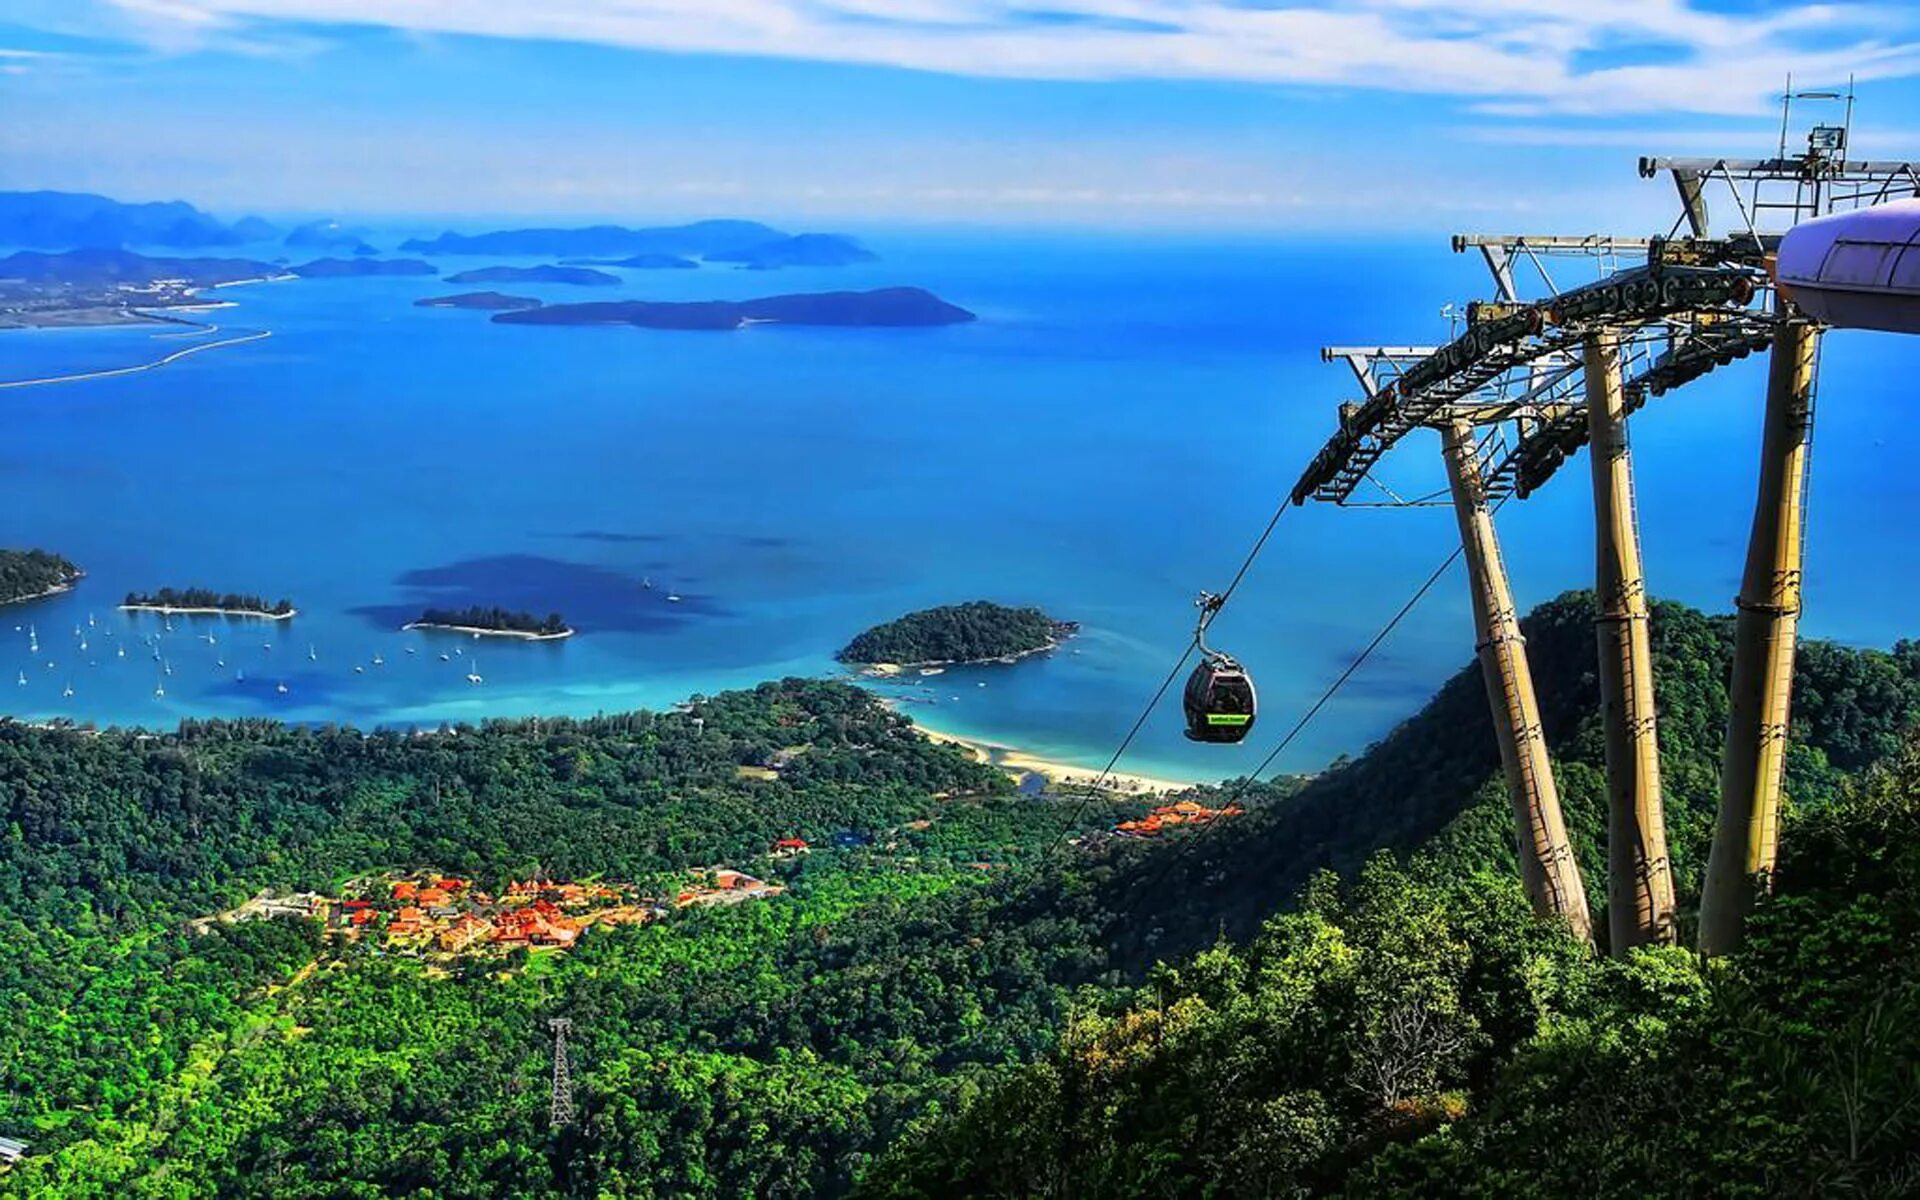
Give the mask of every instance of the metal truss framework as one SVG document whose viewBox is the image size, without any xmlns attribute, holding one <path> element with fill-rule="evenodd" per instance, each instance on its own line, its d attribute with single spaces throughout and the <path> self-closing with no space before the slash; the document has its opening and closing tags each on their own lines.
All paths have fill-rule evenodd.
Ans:
<svg viewBox="0 0 1920 1200">
<path fill-rule="evenodd" d="M 1327 346 L 1321 357 L 1349 365 L 1363 395 L 1340 406 L 1338 428 L 1302 473 L 1289 498 L 1351 506 L 1454 506 L 1470 563 L 1483 669 L 1515 811 L 1523 879 L 1538 911 L 1584 933 L 1588 914 L 1566 894 L 1578 888 L 1550 774 L 1531 769 L 1538 733 L 1531 679 L 1492 525 L 1493 505 L 1533 493 L 1592 438 L 1602 705 L 1609 745 L 1609 923 L 1613 950 L 1673 938 L 1672 888 L 1666 856 L 1646 610 L 1625 418 L 1650 400 L 1756 351 L 1772 349 L 1761 474 L 1740 621 L 1718 820 L 1701 915 L 1701 950 L 1717 954 L 1739 944 L 1746 908 L 1772 868 L 1792 671 L 1814 365 L 1820 333 L 1770 282 L 1780 236 L 1769 227 L 1920 194 L 1920 163 L 1847 159 L 1852 93 L 1794 93 L 1788 87 L 1779 153 L 1767 159 L 1642 158 L 1641 176 L 1672 175 L 1681 210 L 1665 237 L 1459 235 L 1455 253 L 1478 250 L 1493 280 L 1493 298 L 1467 305 L 1465 327 L 1441 345 Z M 1439 430 L 1450 484 L 1442 491 L 1404 497 L 1377 476 L 1376 467 L 1404 437 L 1422 428 Z M 1786 119 L 1795 99 L 1846 100 L 1847 124 L 1815 126 L 1801 155 L 1786 153 Z M 1711 234 L 1709 204 L 1726 196 L 1736 217 L 1725 236 Z M 1591 282 L 1564 288 L 1553 274 L 1571 260 L 1598 276 Z"/>
</svg>

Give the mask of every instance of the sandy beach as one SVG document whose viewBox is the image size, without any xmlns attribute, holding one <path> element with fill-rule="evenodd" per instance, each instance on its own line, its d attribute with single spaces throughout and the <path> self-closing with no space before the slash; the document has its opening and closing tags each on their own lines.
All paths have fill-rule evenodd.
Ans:
<svg viewBox="0 0 1920 1200">
<path fill-rule="evenodd" d="M 554 633 L 543 633 L 534 631 L 505 629 L 415 621 L 400 626 L 403 631 L 421 630 L 459 633 L 483 637 L 503 637 L 534 641 L 547 641 L 562 640 L 574 636 L 576 631 L 570 627 Z"/>
<path fill-rule="evenodd" d="M 983 740 L 966 738 L 929 727 L 915 718 L 915 726 L 932 741 L 963 747 L 979 761 L 997 766 L 1015 775 L 1040 774 L 1059 787 L 1080 787 L 1091 783 L 1100 776 L 1098 769 L 1046 759 L 1011 746 Z M 1104 789 L 1127 795 L 1160 795 L 1185 791 L 1198 785 L 1198 781 L 1170 779 L 1117 770 L 1105 776 Z"/>
<path fill-rule="evenodd" d="M 205 615 L 272 620 L 289 620 L 297 615 L 298 609 L 279 612 L 249 609 L 231 609 L 207 606 L 184 607 L 155 604 L 122 604 L 116 607 L 123 611 L 154 612 L 167 616 L 180 615 Z"/>
</svg>

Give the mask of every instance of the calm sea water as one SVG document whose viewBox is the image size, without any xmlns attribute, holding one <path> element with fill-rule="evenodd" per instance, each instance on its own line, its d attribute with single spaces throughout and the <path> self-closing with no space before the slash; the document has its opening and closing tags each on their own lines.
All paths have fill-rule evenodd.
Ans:
<svg viewBox="0 0 1920 1200">
<path fill-rule="evenodd" d="M 13 715 L 154 726 L 201 714 L 399 724 L 655 706 L 784 674 L 839 674 L 830 654 L 857 630 L 915 607 L 978 597 L 1037 604 L 1086 628 L 1066 652 L 1008 667 L 957 670 L 893 690 L 932 725 L 1094 765 L 1103 762 L 1190 632 L 1194 591 L 1220 588 L 1353 389 L 1343 369 L 1318 362 L 1321 344 L 1436 340 L 1440 305 L 1484 291 L 1478 266 L 1435 241 L 1364 245 L 915 234 L 871 238 L 883 261 L 841 270 L 633 272 L 619 295 L 676 299 L 917 283 L 981 314 L 978 324 L 934 330 L 755 329 L 729 334 L 491 326 L 483 313 L 416 309 L 413 299 L 462 289 L 429 279 L 305 281 L 230 289 L 213 321 L 274 336 L 129 377 L 0 392 L 1 544 L 58 549 L 90 571 L 74 594 L 0 611 L 0 700 Z M 1247 770 L 1454 544 L 1448 512 L 1305 509 L 1289 513 L 1213 639 L 1257 670 L 1266 717 L 1247 747 L 1209 750 L 1184 743 L 1170 705 L 1123 763 L 1137 770 L 1217 777 Z M 1920 348 L 1885 335 L 1829 337 L 1816 444 L 1806 632 L 1871 645 L 1920 631 L 1915 434 L 1899 422 Z M 1735 591 L 1751 502 L 1764 365 L 1753 360 L 1650 407 L 1635 425 L 1650 582 L 1656 593 L 1723 610 Z M 1443 583 L 1278 765 L 1307 770 L 1384 734 L 1472 653 L 1462 582 Z M 1590 580 L 1591 523 L 1585 462 L 1499 518 L 1523 605 Z M 143 329 L 0 333 L 0 379 L 137 363 L 185 343 Z M 582 635 L 543 646 L 397 632 L 422 605 L 473 602 L 562 611 Z M 290 596 L 302 611 L 291 623 L 131 619 L 113 607 L 124 591 L 172 584 Z M 1412 444 L 1387 475 L 1412 490 L 1436 483 L 1434 446 Z M 510 288 L 551 299 L 605 298 L 598 289 Z"/>
</svg>

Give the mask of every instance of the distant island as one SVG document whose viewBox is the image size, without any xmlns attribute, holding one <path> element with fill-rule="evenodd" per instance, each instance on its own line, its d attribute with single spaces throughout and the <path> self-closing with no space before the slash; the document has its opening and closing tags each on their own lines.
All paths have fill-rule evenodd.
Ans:
<svg viewBox="0 0 1920 1200">
<path fill-rule="evenodd" d="M 562 265 L 595 266 L 611 266 L 638 269 L 698 269 L 701 264 L 697 260 L 679 255 L 660 253 L 644 253 L 621 258 L 578 258 L 562 260 Z"/>
<path fill-rule="evenodd" d="M 674 226 L 635 228 L 609 225 L 574 228 L 531 228 L 466 235 L 448 232 L 431 239 L 409 239 L 399 246 L 403 252 L 435 255 L 552 256 L 558 257 L 666 255 L 689 257 L 711 257 L 716 254 L 743 250 L 789 236 L 782 231 L 757 222 L 737 220 L 707 220 Z"/>
<path fill-rule="evenodd" d="M 282 267 L 253 259 L 156 257 L 115 248 L 90 248 L 58 252 L 20 251 L 0 258 L 0 328 L 114 324 L 158 319 L 140 310 L 195 305 L 199 289 L 234 283 L 286 277 Z"/>
<path fill-rule="evenodd" d="M 260 596 L 231 593 L 220 594 L 205 588 L 162 588 L 153 593 L 128 592 L 120 607 L 125 610 L 159 612 L 165 614 L 213 614 L 281 620 L 295 616 L 297 611 L 289 600 L 283 598 L 272 605 Z"/>
<path fill-rule="evenodd" d="M 844 663 L 897 667 L 928 667 L 1010 660 L 1055 648 L 1078 631 L 1078 623 L 1055 620 L 1036 607 L 1010 607 L 987 601 L 974 601 L 914 612 L 872 628 L 856 637 L 834 657 Z"/>
<path fill-rule="evenodd" d="M 272 226 L 256 217 L 246 217 L 230 226 L 187 203 L 181 201 L 130 203 L 95 194 L 41 190 L 37 191 L 0 191 L 0 245 L 41 248 L 116 248 L 132 245 L 154 245 L 187 248 L 227 246 L 268 240 L 275 232 Z"/>
<path fill-rule="evenodd" d="M 488 636 L 505 636 L 533 640 L 556 640 L 572 636 L 575 632 L 556 611 L 541 619 L 525 611 L 512 611 L 496 606 L 473 606 L 459 610 L 428 608 L 419 617 L 402 627 L 407 630 L 428 629 L 446 630 Z"/>
<path fill-rule="evenodd" d="M 409 259 L 385 259 L 357 257 L 351 259 L 325 258 L 289 268 L 291 274 L 304 278 L 334 278 L 368 276 L 413 276 L 438 275 L 438 268 L 424 261 Z"/>
<path fill-rule="evenodd" d="M 9 604 L 67 592 L 84 573 L 79 567 L 62 556 L 38 549 L 24 550 L 0 550 L 0 604 Z"/>
<path fill-rule="evenodd" d="M 732 330 L 759 323 L 825 326 L 912 327 L 959 324 L 974 321 L 976 315 L 919 288 L 903 287 L 861 292 L 834 292 L 784 295 L 741 301 L 697 301 L 691 302 L 623 301 L 552 305 L 525 311 L 500 313 L 491 319 L 498 324 L 589 325 L 622 324 L 665 330 Z"/>
<path fill-rule="evenodd" d="M 541 307 L 542 301 L 535 298 L 510 295 L 492 291 L 480 291 L 419 299 L 413 303 L 418 307 L 470 309 L 492 311 L 510 311 Z"/>
<path fill-rule="evenodd" d="M 594 286 L 610 286 L 619 284 L 622 280 L 616 275 L 582 266 L 561 266 L 545 265 L 527 267 L 497 266 L 464 271 L 446 277 L 447 282 L 462 284 L 508 282 L 531 282 Z"/>
<path fill-rule="evenodd" d="M 313 250 L 340 250 L 358 256 L 370 256 L 378 253 L 377 249 L 365 240 L 363 231 L 345 226 L 335 220 L 319 220 L 296 226 L 284 239 L 285 246 Z"/>
<path fill-rule="evenodd" d="M 164 280 L 178 281 L 188 286 L 211 286 L 244 280 L 275 277 L 284 273 L 281 267 L 257 260 L 233 258 L 147 256 L 136 252 L 107 248 L 91 248 L 57 252 L 21 251 L 0 258 L 0 280 L 28 283 L 85 286 L 109 284 L 148 284 Z"/>
<path fill-rule="evenodd" d="M 708 261 L 738 263 L 751 270 L 772 270 L 787 267 L 830 267 L 877 260 L 877 256 L 850 237 L 831 234 L 803 234 L 777 239 L 735 251 L 725 251 L 707 255 Z"/>
</svg>

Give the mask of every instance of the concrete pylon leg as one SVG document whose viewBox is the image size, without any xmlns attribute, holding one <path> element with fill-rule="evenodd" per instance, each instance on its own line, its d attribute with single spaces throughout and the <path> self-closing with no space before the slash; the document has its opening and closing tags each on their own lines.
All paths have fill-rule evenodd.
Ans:
<svg viewBox="0 0 1920 1200">
<path fill-rule="evenodd" d="M 1586 898 L 1564 826 L 1522 637 L 1475 454 L 1474 430 L 1469 422 L 1455 421 L 1442 429 L 1446 466 L 1469 574 L 1479 656 L 1517 828 L 1517 848 L 1523 884 L 1537 914 L 1564 919 L 1578 938 L 1591 940 L 1591 921 Z"/>
<path fill-rule="evenodd" d="M 1706 954 L 1726 953 L 1739 945 L 1756 890 L 1765 887 L 1775 860 L 1801 589 L 1804 501 L 1819 332 L 1810 322 L 1795 320 L 1781 325 L 1772 350 L 1762 443 L 1759 485 L 1737 614 L 1729 723 L 1721 776 L 1721 798 L 1701 902 L 1699 949 Z"/>
<path fill-rule="evenodd" d="M 1674 895 L 1664 825 L 1646 590 L 1641 560 L 1617 331 L 1602 329 L 1585 342 L 1586 393 L 1596 525 L 1596 590 L 1600 612 L 1596 624 L 1609 801 L 1608 886 L 1610 948 L 1617 957 L 1640 944 L 1674 942 Z"/>
</svg>

